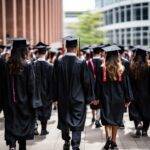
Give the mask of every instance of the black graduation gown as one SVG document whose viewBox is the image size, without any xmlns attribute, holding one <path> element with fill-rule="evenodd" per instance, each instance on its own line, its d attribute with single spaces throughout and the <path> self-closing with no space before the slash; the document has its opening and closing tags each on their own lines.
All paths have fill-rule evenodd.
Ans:
<svg viewBox="0 0 150 150">
<path fill-rule="evenodd" d="M 65 130 L 69 128 L 72 131 L 83 131 L 85 123 L 86 115 L 86 104 L 90 103 L 91 101 L 95 99 L 94 93 L 93 80 L 92 76 L 86 64 L 87 63 L 80 60 L 75 56 L 70 56 L 66 55 L 55 62 L 54 69 L 54 93 L 54 99 L 58 101 L 58 128 L 61 130 Z"/>
<path fill-rule="evenodd" d="M 92 74 L 94 79 L 94 88 L 97 81 L 98 83 L 97 79 L 98 73 L 102 64 L 102 60 L 100 58 L 92 57 L 94 58 L 89 61 L 88 62 L 88 66 L 91 71 Z M 96 105 L 92 104 L 90 105 L 91 109 L 96 110 L 100 108 L 100 104 Z M 98 96 L 96 95 L 96 91 L 95 94 L 96 100 L 98 100 Z M 96 90 L 95 88 L 94 90 Z"/>
<path fill-rule="evenodd" d="M 38 108 L 37 111 L 37 116 L 40 121 L 44 120 L 45 121 L 49 119 L 50 119 L 52 107 L 52 102 L 51 104 L 52 98 L 52 77 L 53 65 L 44 60 L 37 60 L 34 62 L 35 80 L 36 88 L 35 92 L 36 102 L 35 107 Z"/>
<path fill-rule="evenodd" d="M 109 125 L 120 126 L 122 123 L 123 115 L 125 106 L 125 102 L 128 102 L 133 99 L 133 97 L 131 89 L 128 75 L 124 72 L 124 73 L 122 76 L 122 80 L 120 81 L 110 81 L 107 76 L 107 80 L 105 81 L 103 81 L 103 68 L 101 67 L 98 77 L 98 82 L 96 82 L 96 89 L 95 91 L 97 96 L 99 97 L 101 105 L 101 120 L 103 125 Z"/>
<path fill-rule="evenodd" d="M 2 94 L 3 108 L 5 120 L 5 139 L 7 144 L 11 144 L 11 141 L 18 140 L 29 140 L 34 138 L 34 130 L 35 116 L 35 112 L 33 108 L 34 95 L 35 83 L 34 84 L 35 78 L 32 64 L 25 63 L 23 67 L 23 71 L 20 74 L 16 75 L 10 75 L 9 72 L 9 68 L 8 63 L 5 63 L 3 69 L 1 77 L 2 77 L 1 83 L 2 87 Z"/>
<path fill-rule="evenodd" d="M 1 85 L 2 81 L 2 73 L 4 69 L 3 66 L 4 68 L 4 63 L 5 63 L 3 59 L 0 57 L 0 113 L 2 109 L 2 83 Z"/>
<path fill-rule="evenodd" d="M 150 68 L 146 68 L 144 69 L 143 69 L 141 78 L 139 80 L 135 80 L 135 78 L 130 74 L 131 85 L 133 90 L 134 101 L 131 104 L 129 108 L 129 114 L 130 120 L 141 121 L 150 121 Z"/>
</svg>

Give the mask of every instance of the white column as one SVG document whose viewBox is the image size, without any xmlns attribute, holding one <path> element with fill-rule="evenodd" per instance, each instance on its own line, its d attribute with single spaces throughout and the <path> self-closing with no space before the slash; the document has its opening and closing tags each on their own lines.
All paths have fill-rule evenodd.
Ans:
<svg viewBox="0 0 150 150">
<path fill-rule="evenodd" d="M 23 16 L 22 14 L 23 20 L 23 37 L 26 38 L 26 0 L 23 0 L 22 3 L 23 14 L 22 12 Z"/>
<path fill-rule="evenodd" d="M 14 37 L 17 37 L 17 13 L 16 15 L 17 11 L 16 12 L 17 9 L 16 4 L 16 0 L 13 0 L 13 17 L 14 23 L 13 24 L 14 30 L 14 34 L 13 32 Z"/>
<path fill-rule="evenodd" d="M 2 18 L 3 32 L 3 43 L 5 46 L 6 42 L 6 5 L 5 0 L 2 0 Z"/>
</svg>

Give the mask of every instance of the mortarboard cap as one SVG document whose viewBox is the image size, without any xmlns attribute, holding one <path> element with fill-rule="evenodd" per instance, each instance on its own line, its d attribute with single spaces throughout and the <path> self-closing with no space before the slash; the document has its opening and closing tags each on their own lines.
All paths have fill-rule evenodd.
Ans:
<svg viewBox="0 0 150 150">
<path fill-rule="evenodd" d="M 29 45 L 27 43 L 26 39 L 20 38 L 17 39 L 17 38 L 13 40 L 13 46 L 12 46 L 15 50 L 15 48 L 19 48 L 28 47 Z"/>
<path fill-rule="evenodd" d="M 59 48 L 52 47 L 50 50 L 51 53 L 56 53 L 57 54 L 59 50 L 57 49 Z"/>
<path fill-rule="evenodd" d="M 34 49 L 38 49 L 38 51 L 46 51 L 50 49 L 49 45 L 46 44 L 42 42 L 38 42 L 34 47 Z"/>
<path fill-rule="evenodd" d="M 72 48 L 77 47 L 78 43 L 78 39 L 74 37 L 70 36 L 68 36 L 64 38 L 66 42 L 64 43 L 66 43 L 66 47 L 69 48 L 69 47 Z"/>
<path fill-rule="evenodd" d="M 83 53 L 90 54 L 91 52 L 91 46 L 83 46 L 85 47 L 81 48 L 81 50 Z"/>
<path fill-rule="evenodd" d="M 116 45 L 110 45 L 112 46 L 103 47 L 103 50 L 107 53 L 106 60 L 111 57 L 114 56 L 118 56 L 118 54 L 121 49 L 121 48 Z"/>
<path fill-rule="evenodd" d="M 92 47 L 94 53 L 98 53 L 103 51 L 103 49 L 104 45 L 97 45 Z"/>
<path fill-rule="evenodd" d="M 146 54 L 150 52 L 150 50 L 148 48 L 141 46 L 136 46 L 131 50 L 135 53 L 137 54 L 135 55 L 139 55 L 146 56 Z"/>
<path fill-rule="evenodd" d="M 105 46 L 102 48 L 105 52 L 109 53 L 107 52 L 116 52 L 117 50 L 117 52 L 121 50 L 121 48 L 119 46 L 115 45 L 111 45 L 109 46 Z"/>
</svg>

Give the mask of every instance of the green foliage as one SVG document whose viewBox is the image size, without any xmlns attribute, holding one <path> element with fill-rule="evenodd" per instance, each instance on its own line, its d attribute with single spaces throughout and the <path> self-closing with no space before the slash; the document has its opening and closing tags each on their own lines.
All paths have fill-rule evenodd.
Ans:
<svg viewBox="0 0 150 150">
<path fill-rule="evenodd" d="M 79 37 L 80 37 L 81 46 L 82 45 L 86 45 L 99 44 L 104 42 L 104 31 L 103 33 L 100 29 L 100 27 L 102 23 L 102 17 L 100 12 L 88 12 L 84 14 L 79 16 L 78 19 L 79 17 L 79 22 L 75 23 L 71 23 L 68 27 L 74 30 L 75 31 L 75 35 Z"/>
</svg>

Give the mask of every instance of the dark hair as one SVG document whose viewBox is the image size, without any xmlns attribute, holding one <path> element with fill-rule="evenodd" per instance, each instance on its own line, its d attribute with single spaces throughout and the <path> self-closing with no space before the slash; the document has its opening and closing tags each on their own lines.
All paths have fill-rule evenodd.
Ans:
<svg viewBox="0 0 150 150">
<path fill-rule="evenodd" d="M 131 73 L 136 80 L 140 79 L 142 77 L 143 71 L 144 69 L 148 67 L 148 64 L 147 59 L 148 59 L 146 55 L 145 56 L 137 55 L 135 54 L 132 59 L 132 61 L 130 67 Z"/>
<path fill-rule="evenodd" d="M 9 66 L 10 74 L 14 74 L 12 75 L 16 74 L 20 74 L 23 70 L 23 67 L 25 63 L 25 61 L 27 54 L 27 48 L 25 47 L 22 47 L 13 49 L 12 48 L 11 55 L 9 62 Z"/>
</svg>

